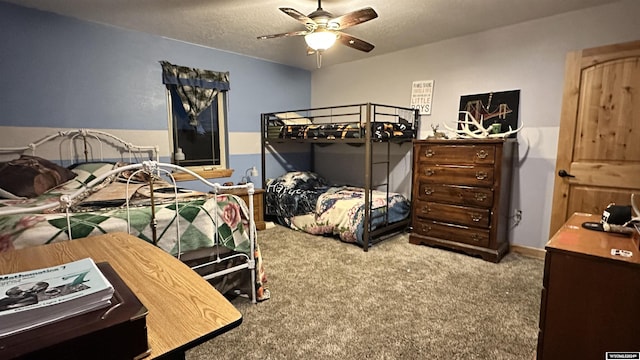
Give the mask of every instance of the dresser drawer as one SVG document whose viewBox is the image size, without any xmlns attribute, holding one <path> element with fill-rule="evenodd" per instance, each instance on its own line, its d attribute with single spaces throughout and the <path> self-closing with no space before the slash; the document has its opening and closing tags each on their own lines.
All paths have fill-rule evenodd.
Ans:
<svg viewBox="0 0 640 360">
<path fill-rule="evenodd" d="M 449 163 L 474 164 L 494 164 L 495 160 L 495 145 L 491 144 L 464 145 L 444 144 L 420 144 L 418 148 L 417 154 L 419 162 L 425 162 L 442 164 Z"/>
<path fill-rule="evenodd" d="M 492 166 L 474 165 L 449 165 L 427 164 L 420 164 L 418 171 L 418 177 L 420 181 L 458 185 L 484 186 L 488 187 L 492 185 L 494 181 L 494 169 Z"/>
<path fill-rule="evenodd" d="M 483 229 L 476 229 L 460 225 L 448 224 L 430 220 L 422 219 L 417 219 L 413 227 L 414 228 L 414 232 L 420 235 L 443 239 L 445 240 L 465 243 L 482 247 L 489 247 L 489 230 Z"/>
<path fill-rule="evenodd" d="M 490 211 L 486 209 L 469 207 L 438 203 L 431 202 L 417 201 L 416 206 L 416 216 L 445 222 L 484 228 L 488 228 L 490 223 Z"/>
<path fill-rule="evenodd" d="M 492 189 L 488 188 L 464 186 L 456 185 L 440 184 L 423 181 L 419 181 L 417 193 L 416 195 L 419 200 L 441 202 L 462 205 L 469 205 L 490 208 L 493 204 L 493 193 Z"/>
</svg>

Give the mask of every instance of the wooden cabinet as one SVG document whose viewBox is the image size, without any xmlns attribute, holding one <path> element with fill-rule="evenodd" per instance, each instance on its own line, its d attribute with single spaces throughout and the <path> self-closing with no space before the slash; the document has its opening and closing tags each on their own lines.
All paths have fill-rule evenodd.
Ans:
<svg viewBox="0 0 640 360">
<path fill-rule="evenodd" d="M 640 352 L 640 249 L 638 245 L 638 239 L 620 235 L 583 229 L 580 224 L 587 221 L 600 222 L 600 216 L 575 213 L 546 244 L 546 252 L 540 312 L 537 359 L 605 359 L 605 352 Z M 611 254 L 612 249 L 626 250 L 632 252 L 632 256 L 626 257 Z"/>
<path fill-rule="evenodd" d="M 255 188 L 254 191 L 253 202 L 254 200 L 254 219 L 256 226 L 256 230 L 262 230 L 266 229 L 266 225 L 264 219 L 264 209 L 263 204 L 264 190 L 259 188 Z M 231 194 L 241 197 L 248 207 L 249 201 L 247 191 L 243 189 L 237 189 L 239 190 L 223 191 L 225 193 Z"/>
<path fill-rule="evenodd" d="M 436 139 L 414 140 L 413 157 L 412 226 L 410 243 L 440 246 L 465 252 L 497 263 L 509 249 L 508 233 L 510 197 L 513 160 L 516 142 L 512 139 L 446 140 Z"/>
</svg>

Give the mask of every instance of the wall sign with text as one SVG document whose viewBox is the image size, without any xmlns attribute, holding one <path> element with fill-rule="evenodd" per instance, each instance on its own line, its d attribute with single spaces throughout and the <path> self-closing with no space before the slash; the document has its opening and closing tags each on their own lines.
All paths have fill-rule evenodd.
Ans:
<svg viewBox="0 0 640 360">
<path fill-rule="evenodd" d="M 411 108 L 415 109 L 419 109 L 419 114 L 424 115 L 431 115 L 431 108 L 433 92 L 434 80 L 423 80 L 421 81 L 415 81 L 412 83 L 411 100 Z"/>
</svg>

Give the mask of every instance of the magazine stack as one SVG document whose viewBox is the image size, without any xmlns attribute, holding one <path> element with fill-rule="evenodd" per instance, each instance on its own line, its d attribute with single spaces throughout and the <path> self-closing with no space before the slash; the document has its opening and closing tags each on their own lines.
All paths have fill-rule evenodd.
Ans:
<svg viewBox="0 0 640 360">
<path fill-rule="evenodd" d="M 52 267 L 17 273 L 0 275 L 0 338 L 8 336 L 109 306 L 115 289 L 96 265 L 92 259 L 86 258 L 81 260 Z"/>
</svg>

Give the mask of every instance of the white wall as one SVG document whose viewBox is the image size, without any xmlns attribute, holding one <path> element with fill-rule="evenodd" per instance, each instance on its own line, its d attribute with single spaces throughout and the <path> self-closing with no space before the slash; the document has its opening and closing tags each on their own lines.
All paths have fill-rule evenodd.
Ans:
<svg viewBox="0 0 640 360">
<path fill-rule="evenodd" d="M 525 128 L 519 135 L 519 161 L 513 185 L 512 209 L 522 209 L 523 221 L 512 231 L 511 242 L 518 245 L 543 248 L 547 240 L 552 200 L 556 151 L 561 106 L 565 55 L 568 51 L 640 39 L 640 0 L 625 0 L 613 4 L 560 15 L 457 38 L 363 60 L 320 69 L 312 74 L 312 107 L 369 102 L 409 107 L 411 83 L 416 80 L 435 80 L 431 116 L 422 116 L 420 138 L 425 138 L 431 130 L 430 124 L 455 123 L 461 95 L 520 89 L 520 121 L 524 122 Z M 410 175 L 410 169 L 396 169 L 392 185 L 401 190 Z M 334 161 L 331 168 L 321 170 L 329 175 L 332 170 L 343 173 L 353 168 L 347 165 L 338 167 Z M 429 24 L 424 25 L 425 32 L 429 30 Z M 406 160 L 400 163 L 411 164 Z"/>
</svg>

